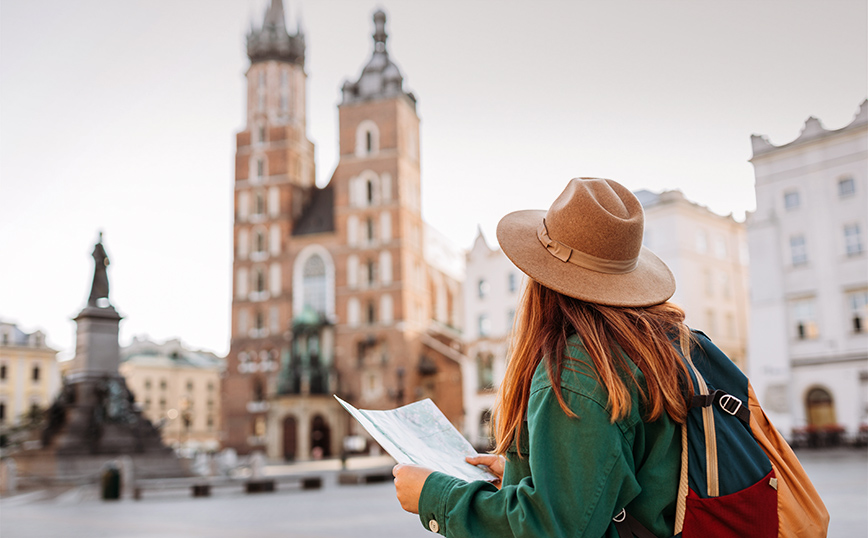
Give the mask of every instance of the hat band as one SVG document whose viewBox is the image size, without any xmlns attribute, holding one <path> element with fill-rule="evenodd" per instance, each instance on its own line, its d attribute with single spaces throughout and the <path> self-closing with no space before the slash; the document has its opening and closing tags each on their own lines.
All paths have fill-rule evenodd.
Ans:
<svg viewBox="0 0 868 538">
<path fill-rule="evenodd" d="M 599 258 L 572 248 L 558 241 L 551 239 L 547 231 L 545 218 L 538 228 L 538 238 L 549 253 L 561 261 L 567 263 L 571 263 L 580 267 L 597 272 L 609 274 L 625 274 L 633 271 L 638 266 L 638 257 L 627 260 L 610 260 Z"/>
</svg>

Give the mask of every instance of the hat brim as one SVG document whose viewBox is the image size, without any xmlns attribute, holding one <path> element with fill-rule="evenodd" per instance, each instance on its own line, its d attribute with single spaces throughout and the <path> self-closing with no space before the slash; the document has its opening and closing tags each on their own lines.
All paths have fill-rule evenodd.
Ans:
<svg viewBox="0 0 868 538">
<path fill-rule="evenodd" d="M 522 271 L 541 284 L 562 294 L 591 303 L 610 306 L 631 307 L 641 307 L 659 304 L 669 299 L 675 292 L 675 278 L 667 265 L 648 249 L 642 246 L 637 266 L 632 272 L 620 274 L 601 273 L 567 262 L 563 262 L 551 254 L 540 241 L 537 234 L 539 226 L 546 214 L 545 210 L 524 210 L 511 213 L 502 218 L 497 227 L 497 239 L 505 255 Z"/>
</svg>

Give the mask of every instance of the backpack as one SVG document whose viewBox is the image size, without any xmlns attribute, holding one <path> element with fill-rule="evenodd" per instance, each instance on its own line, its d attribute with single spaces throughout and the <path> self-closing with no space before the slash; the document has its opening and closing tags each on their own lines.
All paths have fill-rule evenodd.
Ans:
<svg viewBox="0 0 868 538">
<path fill-rule="evenodd" d="M 729 358 L 701 331 L 692 331 L 692 350 L 685 358 L 694 388 L 694 397 L 690 403 L 686 422 L 682 426 L 682 460 L 676 511 L 675 534 L 683 538 L 821 538 L 826 536 L 829 518 L 826 508 L 791 448 L 765 415 L 747 378 Z M 629 506 L 612 518 L 620 538 L 655 538 L 645 527 L 628 513 Z"/>
</svg>

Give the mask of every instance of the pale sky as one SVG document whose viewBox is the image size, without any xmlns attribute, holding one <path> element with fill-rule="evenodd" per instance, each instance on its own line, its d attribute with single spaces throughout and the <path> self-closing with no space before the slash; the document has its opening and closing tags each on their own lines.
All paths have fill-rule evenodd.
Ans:
<svg viewBox="0 0 868 538">
<path fill-rule="evenodd" d="M 754 205 L 750 134 L 765 134 L 777 146 L 795 140 L 808 116 L 818 117 L 827 129 L 848 125 L 868 92 L 868 15 L 865 1 L 558 1 L 284 0 L 291 29 L 301 15 L 307 42 L 308 135 L 316 145 L 317 182 L 327 183 L 337 163 L 337 105 L 343 80 L 356 78 L 372 52 L 372 14 L 378 6 L 387 11 L 388 50 L 405 77 L 405 88 L 416 93 L 421 123 L 423 210 L 425 219 L 461 247 L 469 248 L 479 225 L 492 245 L 498 218 L 515 209 L 546 209 L 573 176 L 616 178 L 632 189 L 680 189 L 692 200 L 741 219 Z M 24 331 L 43 330 L 65 359 L 73 353 L 75 324 L 70 320 L 86 303 L 93 269 L 90 253 L 101 229 L 110 259 L 111 301 L 122 314 L 121 343 L 144 333 L 157 340 L 179 337 L 191 346 L 226 354 L 229 344 L 234 134 L 244 127 L 245 35 L 252 19 L 261 24 L 266 0 L 46 0 L 37 2 L 0 0 L 0 319 L 17 323 Z"/>
</svg>

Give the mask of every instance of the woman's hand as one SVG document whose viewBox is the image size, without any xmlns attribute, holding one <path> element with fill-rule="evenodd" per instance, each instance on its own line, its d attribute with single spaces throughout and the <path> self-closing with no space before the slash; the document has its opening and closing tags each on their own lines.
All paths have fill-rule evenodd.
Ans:
<svg viewBox="0 0 868 538">
<path fill-rule="evenodd" d="M 499 490 L 502 483 L 502 478 L 504 471 L 505 459 L 502 455 L 488 454 L 481 454 L 477 456 L 469 456 L 465 458 L 467 462 L 473 465 L 483 465 L 487 466 L 491 473 L 497 476 L 497 480 L 492 482 Z"/>
<path fill-rule="evenodd" d="M 392 472 L 395 479 L 396 495 L 403 509 L 411 513 L 418 514 L 418 504 L 422 489 L 427 478 L 434 470 L 415 465 L 399 464 L 394 467 Z"/>
</svg>

